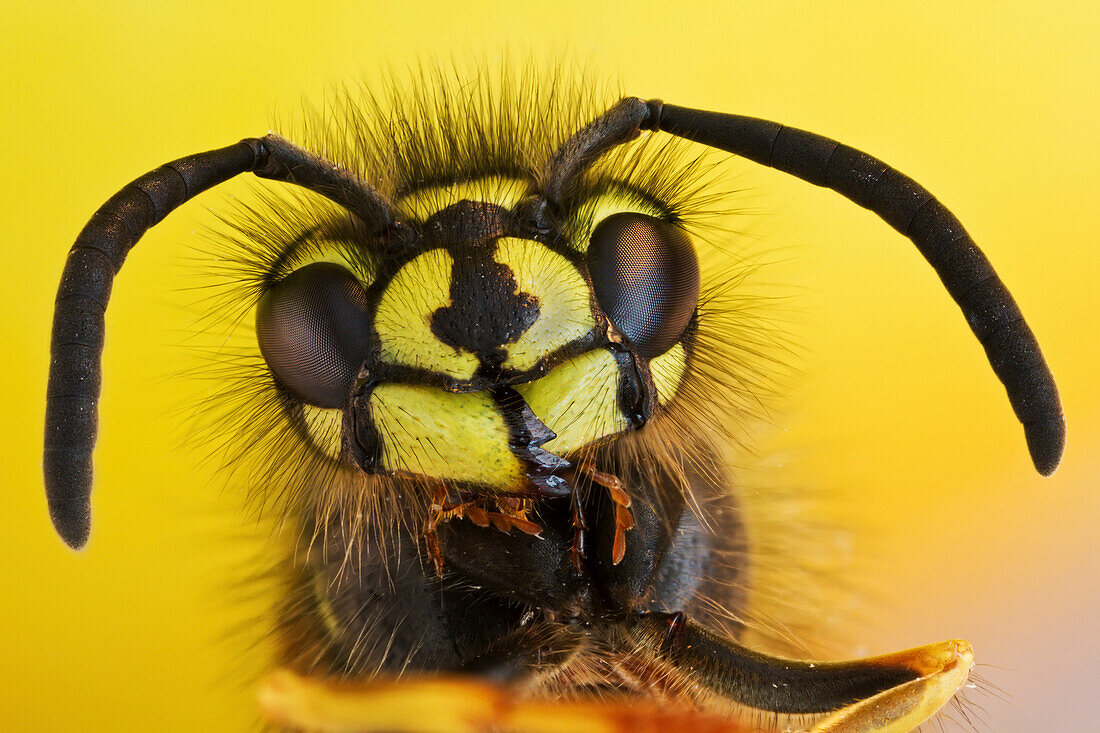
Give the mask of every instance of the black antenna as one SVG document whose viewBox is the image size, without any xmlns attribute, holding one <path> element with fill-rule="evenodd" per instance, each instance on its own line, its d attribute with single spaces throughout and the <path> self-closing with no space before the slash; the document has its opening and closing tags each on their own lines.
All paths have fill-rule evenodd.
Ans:
<svg viewBox="0 0 1100 733">
<path fill-rule="evenodd" d="M 543 176 L 543 200 L 559 206 L 580 173 L 608 150 L 637 136 L 642 129 L 663 131 L 742 156 L 835 191 L 876 214 L 913 241 L 938 274 L 980 341 L 1024 429 L 1033 462 L 1041 474 L 1050 475 L 1058 467 L 1064 447 L 1065 425 L 1056 385 L 1033 335 L 1011 295 L 956 217 L 919 184 L 876 158 L 822 136 L 756 118 L 702 111 L 627 97 L 569 139 L 553 156 Z M 113 280 L 130 250 L 147 230 L 181 204 L 206 189 L 246 171 L 308 188 L 341 204 L 380 235 L 408 236 L 384 197 L 355 175 L 274 135 L 175 160 L 135 180 L 106 202 L 82 230 L 68 257 L 56 300 L 47 404 L 44 469 L 50 513 L 58 533 L 74 549 L 86 544 L 90 526 L 91 455 L 96 436 L 105 312 Z"/>
<path fill-rule="evenodd" d="M 641 125 L 647 120 L 649 113 L 646 103 L 636 98 L 624 98 L 599 117 L 574 134 L 557 149 L 546 166 L 541 187 L 543 195 L 554 207 L 559 208 L 568 196 L 577 176 L 602 155 L 618 145 L 638 137 Z"/>
<path fill-rule="evenodd" d="M 1035 338 L 1011 295 L 957 218 L 925 188 L 879 159 L 820 135 L 757 118 L 697 110 L 627 97 L 571 137 L 553 156 L 544 177 L 543 194 L 548 202 L 559 206 L 577 175 L 608 150 L 637 136 L 641 130 L 659 130 L 702 144 L 727 151 L 790 174 L 815 185 L 827 187 L 874 213 L 911 240 L 933 267 L 984 348 L 994 372 L 1006 388 L 1012 408 L 1024 428 L 1029 451 L 1036 469 L 1044 476 L 1052 474 L 1060 463 L 1065 441 L 1065 423 L 1057 388 Z"/>
<path fill-rule="evenodd" d="M 757 118 L 683 108 L 652 100 L 646 103 L 650 113 L 642 129 L 658 130 L 727 151 L 793 175 L 812 184 L 829 188 L 879 216 L 897 231 L 909 238 L 932 266 L 984 348 L 994 372 L 1006 388 L 1012 407 L 1023 428 L 1035 468 L 1044 476 L 1052 474 L 1060 463 L 1065 441 L 1065 422 L 1056 385 L 1034 336 L 1012 296 L 957 218 L 928 191 L 910 178 L 876 158 L 826 137 Z"/>
<path fill-rule="evenodd" d="M 383 234 L 395 225 L 389 205 L 377 191 L 353 175 L 273 134 L 260 139 L 250 138 L 231 146 L 186 157 L 166 164 L 134 180 L 102 205 L 79 234 L 68 256 L 55 303 L 47 400 L 44 463 L 46 491 L 52 522 L 63 540 L 74 549 L 86 544 L 90 527 L 90 493 L 92 481 L 92 454 L 97 432 L 97 408 L 101 383 L 101 361 L 104 339 L 104 316 L 113 282 L 127 255 L 144 233 L 177 207 L 207 189 L 244 172 L 300 185 L 342 204 L 374 230 Z"/>
</svg>

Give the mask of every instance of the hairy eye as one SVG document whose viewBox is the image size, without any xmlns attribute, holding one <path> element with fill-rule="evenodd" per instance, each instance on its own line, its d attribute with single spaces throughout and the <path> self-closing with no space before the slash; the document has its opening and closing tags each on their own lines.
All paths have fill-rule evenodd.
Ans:
<svg viewBox="0 0 1100 733">
<path fill-rule="evenodd" d="M 666 352 L 679 341 L 697 306 L 700 284 L 699 265 L 690 238 L 679 228 L 665 221 L 639 213 L 618 213 L 607 217 L 594 228 L 586 255 L 588 269 L 598 303 L 618 330 L 626 337 L 641 356 L 650 359 Z"/>
<path fill-rule="evenodd" d="M 306 403 L 320 407 L 335 408 L 344 405 L 358 370 L 370 347 L 370 333 L 366 293 L 355 278 L 344 268 L 334 263 L 321 262 L 308 265 L 297 270 L 263 294 L 257 307 L 256 332 L 262 354 L 278 381 Z"/>
</svg>

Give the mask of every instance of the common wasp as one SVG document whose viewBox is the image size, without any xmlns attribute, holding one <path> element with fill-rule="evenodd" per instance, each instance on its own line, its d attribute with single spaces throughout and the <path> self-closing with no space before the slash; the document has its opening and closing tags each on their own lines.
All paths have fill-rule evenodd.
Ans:
<svg viewBox="0 0 1100 733">
<path fill-rule="evenodd" d="M 835 191 L 875 213 L 919 248 L 962 311 L 1008 393 L 1039 473 L 1053 473 L 1063 452 L 1064 422 L 1055 385 L 1032 333 L 1004 285 L 954 215 L 918 183 L 870 155 L 819 135 L 759 119 L 631 98 L 608 101 L 582 85 L 430 87 L 387 106 L 371 100 L 345 103 L 296 143 L 275 133 L 173 161 L 131 182 L 97 211 L 77 238 L 64 270 L 55 312 L 46 425 L 45 478 L 51 516 L 60 536 L 75 549 L 87 542 L 105 309 L 114 277 L 143 233 L 196 194 L 242 173 L 297 187 L 295 194 L 267 194 L 225 218 L 232 231 L 223 241 L 228 321 L 250 341 L 242 353 L 225 356 L 238 370 L 220 427 L 247 468 L 250 497 L 295 539 L 278 560 L 287 600 L 274 610 L 279 667 L 259 685 L 262 713 L 271 724 L 322 731 L 745 730 L 785 726 L 825 732 L 911 730 L 936 712 L 967 679 L 973 658 L 969 644 L 955 640 L 859 661 L 815 662 L 772 656 L 741 644 L 750 543 L 727 453 L 750 418 L 766 377 L 747 355 L 764 350 L 737 301 L 733 248 L 692 234 L 707 195 L 700 146 L 732 153 Z"/>
</svg>

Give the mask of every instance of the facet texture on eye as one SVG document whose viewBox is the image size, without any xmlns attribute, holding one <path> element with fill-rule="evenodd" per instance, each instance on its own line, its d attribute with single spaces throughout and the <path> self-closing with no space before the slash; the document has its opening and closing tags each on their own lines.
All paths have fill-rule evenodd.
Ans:
<svg viewBox="0 0 1100 733">
<path fill-rule="evenodd" d="M 369 350 L 370 332 L 365 291 L 347 270 L 333 263 L 319 262 L 299 269 L 269 289 L 260 299 L 256 314 L 256 332 L 262 355 L 278 381 L 305 403 L 320 407 L 333 408 L 343 406 L 356 375 Z"/>
<path fill-rule="evenodd" d="M 614 325 L 630 342 L 639 355 L 650 358 L 663 354 L 679 341 L 689 324 L 698 302 L 700 283 L 699 264 L 689 237 L 679 227 L 657 218 L 637 213 L 619 213 L 606 218 L 593 229 L 586 259 L 597 301 Z"/>
</svg>

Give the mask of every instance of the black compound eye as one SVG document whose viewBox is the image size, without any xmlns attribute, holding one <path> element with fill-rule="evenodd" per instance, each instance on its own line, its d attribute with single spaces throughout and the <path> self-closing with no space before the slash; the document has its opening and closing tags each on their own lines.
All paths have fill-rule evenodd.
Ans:
<svg viewBox="0 0 1100 733">
<path fill-rule="evenodd" d="M 325 408 L 341 407 L 346 401 L 357 373 L 371 346 L 366 293 L 349 271 L 337 264 L 322 262 L 308 265 L 295 271 L 263 294 L 257 307 L 256 332 L 262 354 L 278 381 L 306 403 Z"/>
<path fill-rule="evenodd" d="M 700 286 L 699 264 L 690 238 L 678 227 L 662 220 L 639 213 L 618 213 L 603 219 L 593 230 L 586 256 L 588 269 L 598 303 L 615 326 L 631 343 L 641 357 L 653 358 L 667 351 L 680 340 L 697 306 Z"/>
</svg>

